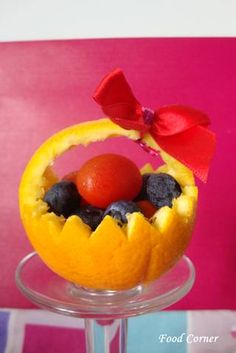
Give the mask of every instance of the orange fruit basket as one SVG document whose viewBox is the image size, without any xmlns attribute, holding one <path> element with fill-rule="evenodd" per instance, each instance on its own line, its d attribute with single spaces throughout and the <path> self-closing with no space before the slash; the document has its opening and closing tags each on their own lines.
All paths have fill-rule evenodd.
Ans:
<svg viewBox="0 0 236 353">
<path fill-rule="evenodd" d="M 100 120 L 83 123 L 64 129 L 47 140 L 35 153 L 25 169 L 20 185 L 19 194 L 20 211 L 23 224 L 31 243 L 41 258 L 51 270 L 69 281 L 88 288 L 118 290 L 131 288 L 141 283 L 145 283 L 155 280 L 174 265 L 183 254 L 190 240 L 195 219 L 198 191 L 191 171 L 159 148 L 148 133 L 142 138 L 149 146 L 159 150 L 165 164 L 158 168 L 157 172 L 164 172 L 174 177 L 182 188 L 182 193 L 178 198 L 173 200 L 173 207 L 162 207 L 154 214 L 150 222 L 139 212 L 128 215 L 128 223 L 121 228 L 112 217 L 106 216 L 94 232 L 77 216 L 73 215 L 66 219 L 62 216 L 58 216 L 52 212 L 48 212 L 48 206 L 43 200 L 45 193 L 58 179 L 52 168 L 55 159 L 74 146 L 81 145 L 86 146 L 91 143 L 113 137 L 123 136 L 136 141 L 140 136 L 139 131 L 123 129 L 106 118 Z M 142 173 L 152 171 L 151 165 L 147 165 L 142 169 Z"/>
</svg>

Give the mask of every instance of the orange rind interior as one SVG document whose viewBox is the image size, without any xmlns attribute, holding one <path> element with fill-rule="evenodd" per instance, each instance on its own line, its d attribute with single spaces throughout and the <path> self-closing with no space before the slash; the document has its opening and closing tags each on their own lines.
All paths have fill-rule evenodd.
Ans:
<svg viewBox="0 0 236 353">
<path fill-rule="evenodd" d="M 20 185 L 19 194 L 20 212 L 24 227 L 32 245 L 42 259 L 50 269 L 67 280 L 89 288 L 118 290 L 131 288 L 139 284 L 153 281 L 173 266 L 183 254 L 190 240 L 195 219 L 198 191 L 191 171 L 161 150 L 148 133 L 144 137 L 144 142 L 158 150 L 165 163 L 156 171 L 170 174 L 178 181 L 182 189 L 182 193 L 178 198 L 173 200 L 173 208 L 163 207 L 156 212 L 150 222 L 139 212 L 128 215 L 128 223 L 121 228 L 111 216 L 106 216 L 94 232 L 77 216 L 71 216 L 67 219 L 48 211 L 48 205 L 42 200 L 45 193 L 58 179 L 52 168 L 55 159 L 74 146 L 81 145 L 86 146 L 91 143 L 113 137 L 124 136 L 135 141 L 140 137 L 137 131 L 123 129 L 106 118 L 100 120 L 83 123 L 64 129 L 47 140 L 35 153 L 25 169 Z M 142 173 L 152 171 L 151 165 L 147 165 L 142 169 Z"/>
</svg>

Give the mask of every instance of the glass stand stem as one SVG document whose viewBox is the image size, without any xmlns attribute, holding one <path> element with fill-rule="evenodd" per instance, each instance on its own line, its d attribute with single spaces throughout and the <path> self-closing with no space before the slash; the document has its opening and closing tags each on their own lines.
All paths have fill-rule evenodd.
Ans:
<svg viewBox="0 0 236 353">
<path fill-rule="evenodd" d="M 86 353 L 127 353 L 127 319 L 103 320 L 85 319 L 85 324 L 86 346 Z"/>
</svg>

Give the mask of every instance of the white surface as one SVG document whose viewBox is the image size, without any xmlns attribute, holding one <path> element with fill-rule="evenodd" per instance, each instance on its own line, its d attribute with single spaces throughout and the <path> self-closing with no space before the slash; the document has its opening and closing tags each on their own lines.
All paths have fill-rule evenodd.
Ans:
<svg viewBox="0 0 236 353">
<path fill-rule="evenodd" d="M 135 37 L 158 36 L 236 36 L 236 0 L 115 0 L 0 0 L 0 41 L 40 39 L 85 38 L 102 37 Z"/>
</svg>

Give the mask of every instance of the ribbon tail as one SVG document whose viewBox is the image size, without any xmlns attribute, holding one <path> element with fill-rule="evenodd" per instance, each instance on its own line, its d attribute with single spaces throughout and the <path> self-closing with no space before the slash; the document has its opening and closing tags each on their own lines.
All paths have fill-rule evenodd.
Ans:
<svg viewBox="0 0 236 353">
<path fill-rule="evenodd" d="M 216 138 L 215 134 L 206 128 L 202 126 L 198 125 L 182 133 L 170 136 L 158 136 L 152 133 L 153 138 L 154 138 L 159 146 L 166 152 L 179 161 L 192 170 L 195 175 L 204 182 L 208 181 L 207 180 L 209 170 L 209 166 L 215 150 L 216 142 Z"/>
</svg>

